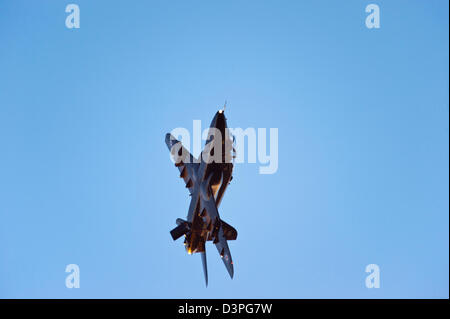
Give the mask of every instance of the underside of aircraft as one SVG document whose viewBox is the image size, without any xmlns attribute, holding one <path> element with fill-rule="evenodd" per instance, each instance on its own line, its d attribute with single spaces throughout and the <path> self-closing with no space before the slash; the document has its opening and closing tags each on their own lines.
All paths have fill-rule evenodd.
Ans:
<svg viewBox="0 0 450 319">
<path fill-rule="evenodd" d="M 208 278 L 206 256 L 206 242 L 211 241 L 216 247 L 231 278 L 234 274 L 233 262 L 227 240 L 236 240 L 238 231 L 221 219 L 218 212 L 218 207 L 223 197 L 225 191 L 232 178 L 234 152 L 232 136 L 228 132 L 224 110 L 219 110 L 215 115 L 211 123 L 204 149 L 197 160 L 181 143 L 168 133 L 165 140 L 174 161 L 175 165 L 179 169 L 180 175 L 183 179 L 191 197 L 188 213 L 186 220 L 179 218 L 175 221 L 177 225 L 170 233 L 174 241 L 184 236 L 184 244 L 188 254 L 199 253 L 201 254 L 206 285 L 208 285 Z"/>
</svg>

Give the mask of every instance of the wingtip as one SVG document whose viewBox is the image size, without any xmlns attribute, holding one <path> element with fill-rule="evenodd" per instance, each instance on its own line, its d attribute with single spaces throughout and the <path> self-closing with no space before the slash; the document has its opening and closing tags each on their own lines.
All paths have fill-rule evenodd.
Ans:
<svg viewBox="0 0 450 319">
<path fill-rule="evenodd" d="M 229 274 L 231 278 L 232 280 L 234 276 L 234 270 L 232 264 L 231 267 L 229 270 Z"/>
</svg>

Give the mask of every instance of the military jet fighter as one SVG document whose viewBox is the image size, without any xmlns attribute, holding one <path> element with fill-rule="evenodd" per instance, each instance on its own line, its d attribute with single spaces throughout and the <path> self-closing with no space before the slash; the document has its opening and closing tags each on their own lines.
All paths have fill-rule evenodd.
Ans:
<svg viewBox="0 0 450 319">
<path fill-rule="evenodd" d="M 173 241 L 185 235 L 184 244 L 188 254 L 197 253 L 201 254 L 206 286 L 208 285 L 208 278 L 205 245 L 207 241 L 212 241 L 219 253 L 231 278 L 234 274 L 233 263 L 228 245 L 227 240 L 236 240 L 238 231 L 221 219 L 218 212 L 218 208 L 228 185 L 232 179 L 233 161 L 235 149 L 233 147 L 234 138 L 228 133 L 226 120 L 223 109 L 216 113 L 211 123 L 204 149 L 198 159 L 191 154 L 170 133 L 166 134 L 165 140 L 176 166 L 179 170 L 180 176 L 184 181 L 191 196 L 191 200 L 186 221 L 180 218 L 176 220 L 177 227 L 170 231 Z"/>
</svg>

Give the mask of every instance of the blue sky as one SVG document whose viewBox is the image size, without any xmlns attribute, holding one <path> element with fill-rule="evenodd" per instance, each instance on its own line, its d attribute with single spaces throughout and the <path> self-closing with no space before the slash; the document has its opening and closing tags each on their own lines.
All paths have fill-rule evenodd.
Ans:
<svg viewBox="0 0 450 319">
<path fill-rule="evenodd" d="M 0 298 L 449 298 L 449 82 L 448 1 L 442 1 L 167 1 L 76 1 L 81 11 L 81 29 L 66 29 L 65 1 L 0 1 Z M 259 175 L 257 164 L 239 164 L 219 210 L 222 218 L 238 230 L 238 241 L 229 242 L 235 265 L 235 277 L 231 281 L 213 245 L 208 245 L 209 287 L 205 288 L 199 255 L 188 256 L 181 242 L 173 242 L 169 234 L 177 218 L 186 216 L 190 198 L 169 157 L 163 136 L 177 126 L 192 129 L 192 120 L 199 119 L 205 126 L 227 98 L 227 116 L 230 127 L 279 128 L 279 169 L 275 175 Z M 380 5 L 381 29 L 365 28 L 365 7 L 372 2 Z M 80 266 L 80 289 L 65 288 L 65 266 L 74 263 Z M 365 266 L 374 263 L 380 266 L 380 289 L 365 288 Z"/>
</svg>

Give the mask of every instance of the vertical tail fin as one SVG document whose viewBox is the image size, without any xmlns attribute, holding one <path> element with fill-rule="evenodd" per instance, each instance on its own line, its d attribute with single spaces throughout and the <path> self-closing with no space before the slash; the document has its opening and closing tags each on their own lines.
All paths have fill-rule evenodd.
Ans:
<svg viewBox="0 0 450 319">
<path fill-rule="evenodd" d="M 201 252 L 202 262 L 204 274 L 205 279 L 206 287 L 208 286 L 208 277 L 207 266 L 206 255 L 206 251 L 202 251 L 204 252 Z"/>
</svg>

